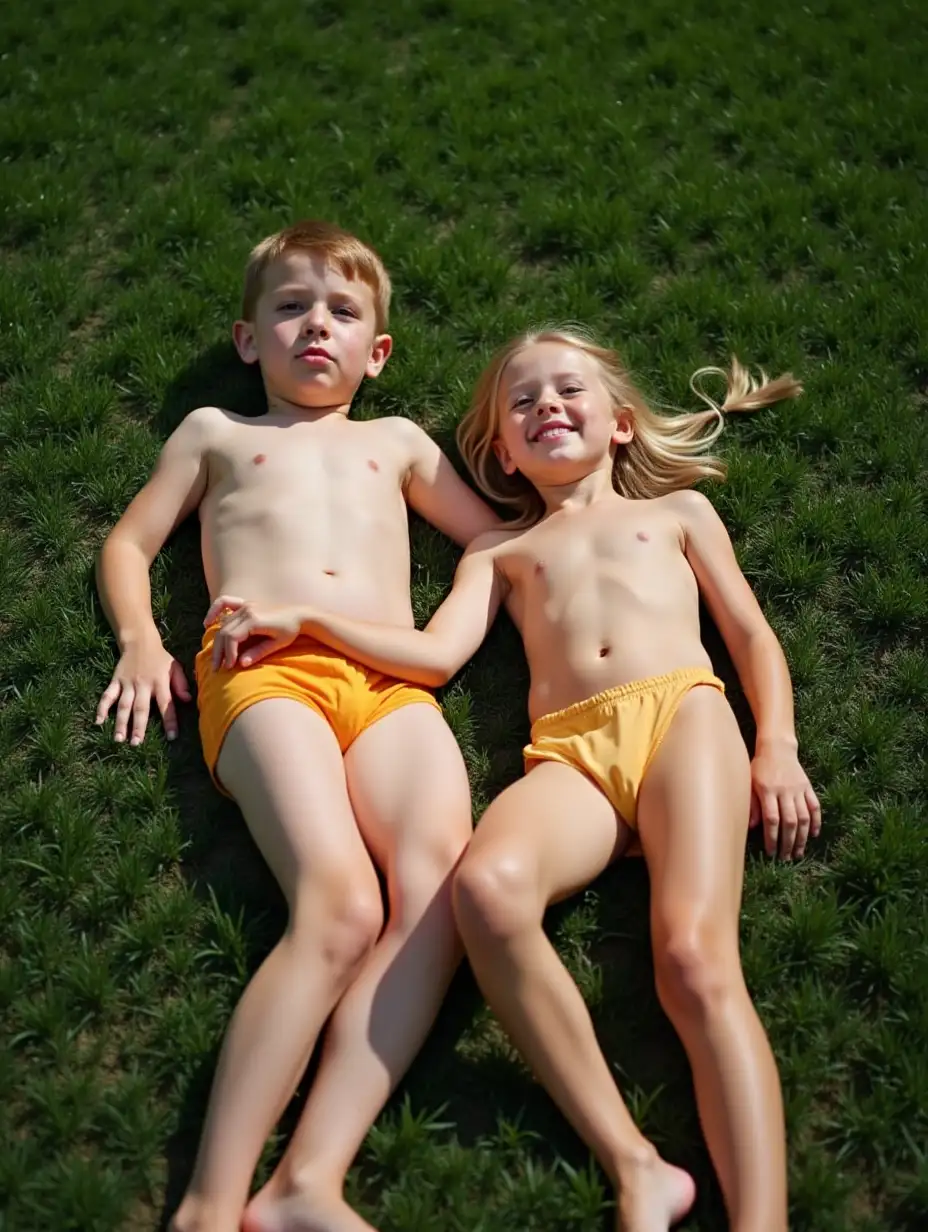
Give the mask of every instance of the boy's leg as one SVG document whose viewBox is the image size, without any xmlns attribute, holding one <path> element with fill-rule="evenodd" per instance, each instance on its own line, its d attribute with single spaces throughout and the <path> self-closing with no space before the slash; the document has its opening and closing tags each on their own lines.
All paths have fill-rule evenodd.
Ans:
<svg viewBox="0 0 928 1232">
<path fill-rule="evenodd" d="M 626 1232 L 663 1232 L 691 1206 L 695 1190 L 688 1174 L 662 1161 L 632 1121 L 599 1046 L 589 1013 L 578 989 L 544 933 L 541 923 L 546 906 L 588 885 L 625 847 L 629 832 L 600 790 L 580 772 L 555 762 L 542 762 L 498 797 L 488 809 L 455 878 L 454 894 L 457 920 L 474 973 L 490 1005 L 538 1077 L 619 1188 L 619 1227 Z"/>
<path fill-rule="evenodd" d="M 229 729 L 219 760 L 218 775 L 240 805 L 253 837 L 286 896 L 290 916 L 285 933 L 254 976 L 235 1010 L 221 1050 L 193 1179 L 171 1226 L 178 1232 L 237 1232 L 256 1163 L 269 1132 L 292 1096 L 325 1019 L 374 944 L 382 926 L 382 910 L 376 874 L 359 833 L 348 795 L 341 753 L 331 729 L 316 712 L 292 700 L 274 699 L 257 703 L 242 714 Z"/>
<path fill-rule="evenodd" d="M 722 695 L 712 688 L 696 688 L 684 700 L 647 774 L 639 796 L 638 824 L 652 883 L 652 930 L 657 987 L 663 1005 L 681 1038 L 692 1065 L 698 1107 L 734 1232 L 785 1232 L 787 1225 L 785 1135 L 779 1082 L 771 1049 L 745 986 L 739 958 L 739 918 L 750 795 L 749 761 L 734 715 Z"/>
<path fill-rule="evenodd" d="M 351 798 L 364 840 L 386 875 L 390 907 L 387 929 L 338 1007 L 326 1032 L 320 1066 L 299 1125 L 274 1177 L 248 1208 L 244 1226 L 247 1232 L 347 1232 L 370 1227 L 345 1204 L 341 1195 L 346 1172 L 374 1120 L 421 1045 L 432 1024 L 461 953 L 454 926 L 450 890 L 451 874 L 470 837 L 472 826 L 467 774 L 456 741 L 439 712 L 431 706 L 413 703 L 384 717 L 357 738 L 344 758 Z"/>
</svg>

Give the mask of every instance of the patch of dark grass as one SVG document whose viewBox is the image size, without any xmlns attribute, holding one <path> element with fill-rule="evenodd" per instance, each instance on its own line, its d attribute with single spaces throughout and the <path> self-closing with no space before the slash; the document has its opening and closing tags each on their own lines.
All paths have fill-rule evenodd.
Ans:
<svg viewBox="0 0 928 1232">
<path fill-rule="evenodd" d="M 200 761 L 192 713 L 170 748 L 155 724 L 142 750 L 117 748 L 90 724 L 114 651 L 92 593 L 92 556 L 185 413 L 208 401 L 255 414 L 261 389 L 226 341 L 250 245 L 297 215 L 331 217 L 375 242 L 395 276 L 395 357 L 359 400 L 358 415 L 410 414 L 453 451 L 453 430 L 486 356 L 509 335 L 546 320 L 584 320 L 616 345 L 659 403 L 689 405 L 689 372 L 731 355 L 803 378 L 804 398 L 731 423 L 720 444 L 730 479 L 709 489 L 786 653 L 795 682 L 802 754 L 824 805 L 825 832 L 803 865 L 777 868 L 749 849 L 743 927 L 745 972 L 778 1055 L 790 1128 L 791 1227 L 919 1232 L 925 1219 L 928 995 L 923 816 L 928 799 L 926 521 L 926 120 L 922 82 L 925 15 L 903 0 L 875 9 L 822 0 L 782 12 L 696 0 L 647 9 L 410 0 L 391 8 L 310 6 L 299 29 L 283 0 L 215 0 L 202 9 L 119 0 L 78 7 L 13 2 L 5 13 L 0 154 L 0 616 L 5 655 L 0 692 L 0 1000 L 6 1029 L 0 1051 L 0 1202 L 9 1231 L 154 1229 L 186 1183 L 221 1034 L 238 994 L 281 930 L 283 905 L 233 809 L 215 795 Z M 348 1191 L 371 1221 L 386 1228 L 607 1228 L 615 1217 L 602 1176 L 519 1062 L 465 973 L 456 981 L 433 1036 L 367 1141 Z M 637 1120 L 700 1181 L 693 1230 L 727 1226 L 699 1132 L 684 1056 L 657 1004 L 648 954 L 646 881 L 642 867 L 613 869 L 586 896 L 552 914 L 549 933 L 582 989 Z M 519 639 L 505 619 L 444 694 L 445 710 L 467 761 L 478 811 L 521 771 L 527 681 Z M 153 569 L 153 609 L 168 642 L 190 666 L 204 601 L 195 531 L 184 527 Z M 448 590 L 458 553 L 429 528 L 413 524 L 414 614 L 424 621 Z M 299 1107 L 293 1105 L 263 1155 L 260 1176 L 274 1167 Z"/>
</svg>

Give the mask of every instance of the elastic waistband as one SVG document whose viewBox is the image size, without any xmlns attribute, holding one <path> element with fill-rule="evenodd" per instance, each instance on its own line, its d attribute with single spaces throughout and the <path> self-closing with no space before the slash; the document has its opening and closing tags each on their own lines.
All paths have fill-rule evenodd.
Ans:
<svg viewBox="0 0 928 1232">
<path fill-rule="evenodd" d="M 603 707 L 669 686 L 680 685 L 694 686 L 700 684 L 712 685 L 724 693 L 725 689 L 724 683 L 709 669 L 702 667 L 676 669 L 667 673 L 619 685 L 600 692 L 560 710 L 543 715 L 532 724 L 531 733 L 532 740 L 541 728 L 588 712 Z"/>
</svg>

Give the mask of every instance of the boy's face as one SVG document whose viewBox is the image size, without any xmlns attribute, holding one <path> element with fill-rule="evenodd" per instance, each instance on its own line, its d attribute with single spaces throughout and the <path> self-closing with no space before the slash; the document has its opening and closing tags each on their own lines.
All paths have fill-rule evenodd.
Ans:
<svg viewBox="0 0 928 1232">
<path fill-rule="evenodd" d="M 305 408 L 348 407 L 363 378 L 378 376 L 390 353 L 392 341 L 388 334 L 377 335 L 374 297 L 371 288 L 360 279 L 348 280 L 321 257 L 295 251 L 270 264 L 264 273 L 262 290 L 251 322 L 237 321 L 234 327 L 234 338 L 241 358 L 248 363 L 259 362 L 270 404 L 281 402 Z"/>
<path fill-rule="evenodd" d="M 601 465 L 610 465 L 614 445 L 627 443 L 634 432 L 630 418 L 623 407 L 617 415 L 596 361 L 582 350 L 557 342 L 539 342 L 520 351 L 507 364 L 500 383 L 498 401 L 499 424 L 494 449 L 506 473 L 522 472 L 530 481 L 541 484 L 568 483 Z"/>
</svg>

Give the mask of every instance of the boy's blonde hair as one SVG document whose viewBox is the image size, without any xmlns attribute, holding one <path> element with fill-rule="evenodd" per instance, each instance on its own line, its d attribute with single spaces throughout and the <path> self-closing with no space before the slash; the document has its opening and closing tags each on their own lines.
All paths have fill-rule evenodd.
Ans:
<svg viewBox="0 0 928 1232">
<path fill-rule="evenodd" d="M 726 465 L 709 451 L 723 429 L 724 412 L 752 411 L 802 392 L 802 385 L 788 373 L 771 381 L 761 369 L 759 383 L 734 356 L 730 371 L 710 366 L 698 369 L 690 380 L 692 390 L 710 409 L 664 416 L 653 412 L 615 351 L 599 345 L 591 335 L 576 327 L 547 327 L 516 337 L 495 355 L 478 381 L 471 403 L 457 430 L 457 445 L 480 490 L 489 498 L 516 511 L 519 523 L 531 524 L 544 516 L 545 504 L 535 487 L 521 474 L 506 475 L 492 447 L 499 430 L 499 393 L 503 374 L 510 360 L 523 349 L 538 343 L 552 342 L 573 347 L 595 360 L 616 408 L 630 409 L 634 424 L 634 438 L 616 451 L 613 469 L 613 487 L 623 496 L 636 499 L 652 498 L 692 485 L 706 478 L 725 478 Z M 727 378 L 727 393 L 720 407 L 700 385 L 706 375 Z"/>
<path fill-rule="evenodd" d="M 347 279 L 358 279 L 371 288 L 374 297 L 377 333 L 386 331 L 392 290 L 390 278 L 378 253 L 370 246 L 353 235 L 332 224 L 319 220 L 302 220 L 266 238 L 253 249 L 246 267 L 241 311 L 243 320 L 253 321 L 258 299 L 261 295 L 264 272 L 271 263 L 292 252 L 301 252 L 323 258 Z"/>
</svg>

